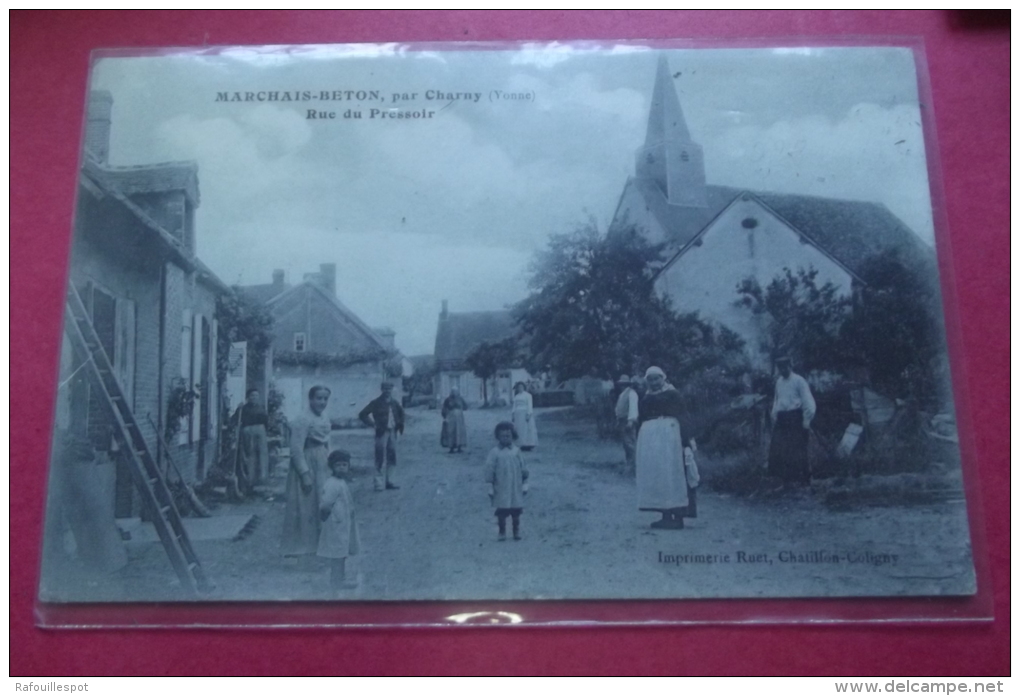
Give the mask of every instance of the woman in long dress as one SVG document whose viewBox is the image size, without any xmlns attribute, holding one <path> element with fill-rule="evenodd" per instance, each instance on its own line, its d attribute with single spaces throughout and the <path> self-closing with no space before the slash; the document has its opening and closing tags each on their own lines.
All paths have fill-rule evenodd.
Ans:
<svg viewBox="0 0 1020 696">
<path fill-rule="evenodd" d="M 527 391 L 526 386 L 523 382 L 517 382 L 514 387 L 514 396 L 512 402 L 511 419 L 518 437 L 518 446 L 523 451 L 530 451 L 536 447 L 538 439 L 533 410 L 533 399 L 531 394 Z"/>
<path fill-rule="evenodd" d="M 459 390 L 455 387 L 450 390 L 449 396 L 444 400 L 441 413 L 444 420 L 444 427 L 445 442 L 442 446 L 449 447 L 449 453 L 462 452 L 466 444 L 466 425 L 464 415 L 467 405 L 464 399 L 460 395 Z"/>
<path fill-rule="evenodd" d="M 268 478 L 269 470 L 267 425 L 268 414 L 261 404 L 258 389 L 249 389 L 246 394 L 246 401 L 238 409 L 236 415 L 240 426 L 239 461 L 242 484 L 247 491 L 251 491 L 255 485 L 261 484 L 264 478 Z"/>
<path fill-rule="evenodd" d="M 315 554 L 317 550 L 321 525 L 319 515 L 321 488 L 329 475 L 327 463 L 329 436 L 332 424 L 324 414 L 331 392 L 325 386 L 314 386 L 308 393 L 308 411 L 292 424 L 290 446 L 291 458 L 286 488 L 286 505 L 283 524 L 282 552 L 289 556 Z"/>
<path fill-rule="evenodd" d="M 697 485 L 697 473 L 693 458 L 689 457 L 689 465 L 685 465 L 684 446 L 680 424 L 683 412 L 681 395 L 666 380 L 666 376 L 660 368 L 650 366 L 645 375 L 648 388 L 638 407 L 640 428 L 636 448 L 636 474 L 640 510 L 660 512 L 662 518 L 650 525 L 657 529 L 684 529 L 684 516 L 693 516 L 693 510 L 687 509 L 690 504 L 689 489 Z"/>
</svg>

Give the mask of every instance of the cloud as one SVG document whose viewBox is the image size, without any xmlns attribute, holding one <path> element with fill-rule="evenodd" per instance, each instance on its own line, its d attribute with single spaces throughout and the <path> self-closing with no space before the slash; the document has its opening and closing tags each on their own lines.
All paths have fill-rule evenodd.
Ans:
<svg viewBox="0 0 1020 696">
<path fill-rule="evenodd" d="M 869 103 L 854 105 L 841 119 L 833 120 L 819 116 L 780 121 L 768 126 L 738 126 L 717 133 L 703 143 L 709 182 L 766 190 L 882 202 L 930 245 L 934 237 L 925 151 L 918 106 L 903 104 L 889 108 Z"/>
<path fill-rule="evenodd" d="M 358 232 L 340 233 L 322 228 L 290 227 L 284 236 L 269 227 L 234 227 L 225 234 L 203 240 L 202 255 L 230 260 L 231 272 L 224 272 L 223 279 L 230 284 L 252 284 L 269 282 L 273 268 L 285 269 L 288 282 L 300 281 L 305 272 L 317 270 L 321 262 L 336 262 L 338 274 L 337 296 L 370 326 L 388 325 L 397 331 L 396 345 L 407 354 L 427 354 L 433 351 L 437 316 L 443 299 L 450 300 L 450 311 L 481 311 L 503 309 L 526 295 L 526 269 L 531 255 L 515 249 L 465 242 L 451 242 L 440 237 L 393 232 Z"/>
<path fill-rule="evenodd" d="M 550 234 L 568 231 L 592 217 L 608 224 L 643 138 L 656 61 L 645 46 L 534 42 L 517 51 L 411 51 L 406 44 L 230 50 L 227 54 L 100 61 L 94 83 L 115 93 L 113 162 L 125 164 L 197 159 L 202 200 L 197 219 L 199 255 L 227 282 L 267 283 L 273 267 L 284 267 L 292 280 L 330 260 L 339 264 L 343 300 L 371 324 L 391 324 L 404 351 L 430 353 L 439 301 L 448 298 L 454 311 L 498 309 L 525 296 L 524 269 L 534 250 L 545 246 Z M 891 50 L 827 50 L 806 56 L 799 50 L 733 51 L 670 51 L 675 81 L 693 137 L 704 146 L 709 182 L 761 189 L 883 201 L 922 236 L 932 227 L 911 53 Z M 400 106 L 436 111 L 434 119 L 401 122 L 364 118 L 309 121 L 300 105 L 215 103 L 213 96 L 220 89 L 326 88 L 338 81 L 341 86 L 419 93 L 418 101 Z M 484 92 L 478 104 L 425 102 L 425 89 Z M 534 101 L 489 102 L 489 90 L 531 93 Z M 337 103 L 338 114 L 357 103 Z"/>
</svg>

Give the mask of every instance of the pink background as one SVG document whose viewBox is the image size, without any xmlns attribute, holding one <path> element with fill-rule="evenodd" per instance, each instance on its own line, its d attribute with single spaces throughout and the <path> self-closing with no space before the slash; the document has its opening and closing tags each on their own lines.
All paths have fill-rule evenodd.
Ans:
<svg viewBox="0 0 1020 696">
<path fill-rule="evenodd" d="M 10 670 L 12 675 L 81 674 L 676 673 L 703 674 L 1009 674 L 1009 579 L 1009 247 L 1009 12 L 924 11 L 758 12 L 388 12 L 11 12 L 11 561 Z M 33 615 L 53 386 L 89 52 L 98 47 L 198 46 L 203 45 L 464 40 L 532 40 L 847 36 L 923 36 L 927 50 L 959 314 L 953 358 L 963 358 L 967 372 L 956 375 L 968 392 L 979 485 L 996 619 L 989 625 L 930 627 L 741 627 L 566 629 L 555 628 L 290 631 L 45 631 L 33 627 Z"/>
</svg>

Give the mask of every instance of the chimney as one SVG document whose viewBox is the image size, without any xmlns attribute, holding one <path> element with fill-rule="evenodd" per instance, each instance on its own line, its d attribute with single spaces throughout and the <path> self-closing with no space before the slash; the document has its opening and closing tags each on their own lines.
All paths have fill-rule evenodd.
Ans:
<svg viewBox="0 0 1020 696">
<path fill-rule="evenodd" d="M 336 285 L 337 267 L 335 263 L 321 263 L 319 272 L 322 287 L 335 296 L 336 294 Z"/>
<path fill-rule="evenodd" d="M 444 299 L 443 298 L 442 303 L 441 316 L 440 314 L 441 319 L 446 319 L 448 315 L 448 300 Z"/>
<path fill-rule="evenodd" d="M 113 101 L 110 92 L 103 90 L 98 90 L 89 92 L 85 138 L 85 148 L 89 156 L 99 163 L 104 164 L 108 162 L 109 154 L 112 106 Z"/>
<path fill-rule="evenodd" d="M 274 269 L 272 273 L 272 284 L 275 289 L 282 291 L 284 287 L 285 281 L 285 274 L 283 269 Z"/>
</svg>

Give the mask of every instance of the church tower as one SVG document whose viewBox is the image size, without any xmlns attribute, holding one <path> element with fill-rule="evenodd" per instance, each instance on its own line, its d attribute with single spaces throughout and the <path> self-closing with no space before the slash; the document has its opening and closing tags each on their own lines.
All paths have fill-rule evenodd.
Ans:
<svg viewBox="0 0 1020 696">
<path fill-rule="evenodd" d="M 666 58 L 662 54 L 659 59 L 645 142 L 636 154 L 636 174 L 638 178 L 652 180 L 662 192 L 669 204 L 683 207 L 702 208 L 707 206 L 704 162 L 702 148 L 691 139 L 678 98 Z"/>
</svg>

